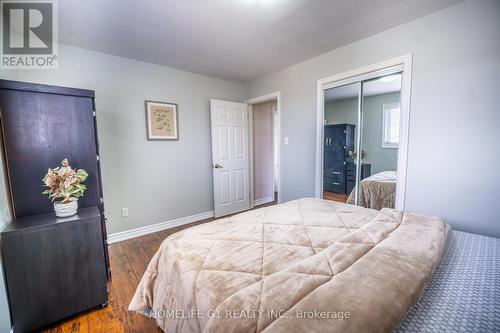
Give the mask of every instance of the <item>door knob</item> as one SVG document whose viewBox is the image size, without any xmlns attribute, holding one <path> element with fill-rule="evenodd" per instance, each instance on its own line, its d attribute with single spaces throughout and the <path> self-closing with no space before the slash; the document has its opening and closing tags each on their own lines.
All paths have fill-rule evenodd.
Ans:
<svg viewBox="0 0 500 333">
<path fill-rule="evenodd" d="M 215 168 L 222 168 L 224 167 L 218 164 L 212 164 L 212 167 Z"/>
</svg>

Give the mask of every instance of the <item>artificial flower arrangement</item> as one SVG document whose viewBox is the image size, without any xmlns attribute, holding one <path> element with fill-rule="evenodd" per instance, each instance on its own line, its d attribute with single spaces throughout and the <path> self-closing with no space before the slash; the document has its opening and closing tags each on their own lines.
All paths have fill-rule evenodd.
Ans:
<svg viewBox="0 0 500 333">
<path fill-rule="evenodd" d="M 82 169 L 73 169 L 66 158 L 61 162 L 61 166 L 53 169 L 49 168 L 47 173 L 42 180 L 47 189 L 41 194 L 47 194 L 49 198 L 54 204 L 54 209 L 57 217 L 66 217 L 76 214 L 78 205 L 77 201 L 79 197 L 83 196 L 86 186 L 82 183 L 88 178 L 88 173 Z"/>
</svg>

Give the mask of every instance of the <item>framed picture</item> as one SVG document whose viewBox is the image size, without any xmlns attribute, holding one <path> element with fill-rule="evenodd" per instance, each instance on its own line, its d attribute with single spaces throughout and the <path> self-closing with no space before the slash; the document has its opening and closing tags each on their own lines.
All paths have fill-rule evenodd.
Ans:
<svg viewBox="0 0 500 333">
<path fill-rule="evenodd" d="M 153 101 L 146 100 L 145 104 L 146 110 L 147 136 L 147 140 L 178 140 L 178 121 L 177 104 Z"/>
</svg>

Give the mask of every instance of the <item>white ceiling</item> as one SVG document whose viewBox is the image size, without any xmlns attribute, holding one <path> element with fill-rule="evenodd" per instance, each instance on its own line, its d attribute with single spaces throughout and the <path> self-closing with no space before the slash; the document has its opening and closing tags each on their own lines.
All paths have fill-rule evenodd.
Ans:
<svg viewBox="0 0 500 333">
<path fill-rule="evenodd" d="M 401 91 L 401 74 L 397 74 L 393 75 L 390 75 L 383 78 L 368 81 L 363 83 L 363 96 L 371 96 L 394 92 Z M 350 98 L 356 97 L 358 94 L 358 89 L 359 89 L 357 84 L 352 84 L 344 86 L 329 89 L 324 92 L 324 102 L 330 102 Z"/>
<path fill-rule="evenodd" d="M 61 43 L 74 46 L 240 82 L 247 82 L 328 51 L 463 1 L 459 0 L 150 0 L 146 1 L 132 0 L 60 0 L 59 5 L 59 38 Z"/>
</svg>

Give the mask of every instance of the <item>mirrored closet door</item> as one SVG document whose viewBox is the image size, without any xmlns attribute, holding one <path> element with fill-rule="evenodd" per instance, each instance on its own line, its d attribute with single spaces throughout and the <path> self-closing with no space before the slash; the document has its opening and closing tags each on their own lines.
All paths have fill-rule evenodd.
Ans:
<svg viewBox="0 0 500 333">
<path fill-rule="evenodd" d="M 339 201 L 374 209 L 391 208 L 395 207 L 400 127 L 401 70 L 398 66 L 336 83 L 324 90 L 323 192 L 324 199 Z"/>
<path fill-rule="evenodd" d="M 324 134 L 323 165 L 323 195 L 325 199 L 346 202 L 349 195 L 355 188 L 356 182 L 357 167 L 355 155 L 358 137 L 358 109 L 360 88 L 358 83 L 355 83 L 329 89 L 325 91 L 324 96 L 325 105 Z"/>
</svg>

